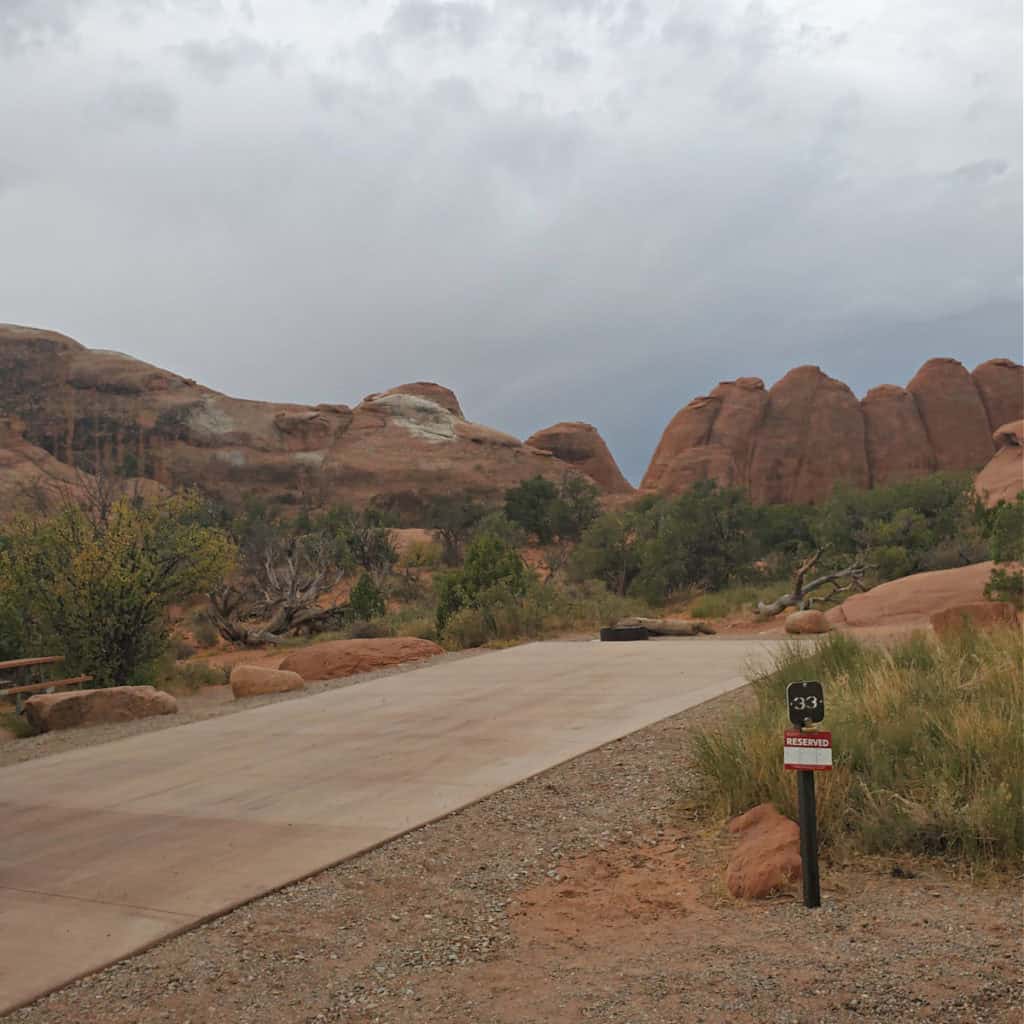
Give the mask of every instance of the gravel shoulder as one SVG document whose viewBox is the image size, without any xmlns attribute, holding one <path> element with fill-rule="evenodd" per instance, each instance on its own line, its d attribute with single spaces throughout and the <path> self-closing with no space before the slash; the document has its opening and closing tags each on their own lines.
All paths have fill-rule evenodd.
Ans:
<svg viewBox="0 0 1024 1024">
<path fill-rule="evenodd" d="M 934 863 L 884 860 L 823 865 L 824 908 L 807 912 L 794 897 L 747 905 L 730 900 L 721 881 L 731 840 L 692 812 L 697 783 L 687 769 L 687 733 L 692 724 L 712 720 L 751 695 L 743 689 L 632 734 L 296 885 L 267 896 L 11 1014 L 17 1024 L 152 1024 L 292 1024 L 429 1022 L 469 1024 L 763 1022 L 1019 1022 L 1022 1009 L 1021 878 L 962 878 Z"/>
</svg>

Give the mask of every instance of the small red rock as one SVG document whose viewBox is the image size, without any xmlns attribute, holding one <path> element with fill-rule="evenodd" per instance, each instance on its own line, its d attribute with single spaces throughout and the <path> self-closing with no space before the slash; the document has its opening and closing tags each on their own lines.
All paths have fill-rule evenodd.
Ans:
<svg viewBox="0 0 1024 1024">
<path fill-rule="evenodd" d="M 444 653 L 443 648 L 429 640 L 412 637 L 342 640 L 315 644 L 288 655 L 280 665 L 280 669 L 298 673 L 306 682 L 344 677 L 412 661 L 425 659 Z"/>
<path fill-rule="evenodd" d="M 740 841 L 731 859 L 726 872 L 726 884 L 729 891 L 735 898 L 762 899 L 787 889 L 802 878 L 802 867 L 799 848 L 799 828 L 797 824 L 779 813 L 772 804 L 761 804 L 729 822 L 729 831 L 740 836 Z"/>
</svg>

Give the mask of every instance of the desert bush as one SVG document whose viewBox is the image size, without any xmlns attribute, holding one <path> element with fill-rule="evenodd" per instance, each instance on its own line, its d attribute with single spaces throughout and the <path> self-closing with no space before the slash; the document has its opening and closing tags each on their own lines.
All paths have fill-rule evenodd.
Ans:
<svg viewBox="0 0 1024 1024">
<path fill-rule="evenodd" d="M 1013 503 L 1001 502 L 990 511 L 989 534 L 990 556 L 997 563 L 1004 563 L 994 568 L 986 585 L 985 596 L 992 600 L 1009 601 L 1019 608 L 1024 607 L 1024 572 L 1016 566 L 1024 560 L 1024 493 L 1018 495 Z"/>
<path fill-rule="evenodd" d="M 345 631 L 346 637 L 352 639 L 375 639 L 395 636 L 394 630 L 390 623 L 380 618 L 373 619 L 356 619 L 351 622 Z"/>
<path fill-rule="evenodd" d="M 539 476 L 525 481 L 506 492 L 504 510 L 507 519 L 535 538 L 540 545 L 547 545 L 557 540 L 576 541 L 600 514 L 599 492 L 595 485 L 578 474 L 568 473 L 558 485 Z"/>
<path fill-rule="evenodd" d="M 197 652 L 197 648 L 192 644 L 183 638 L 175 636 L 171 640 L 171 647 L 175 660 L 183 661 L 193 657 Z"/>
<path fill-rule="evenodd" d="M 217 629 L 205 612 L 198 612 L 192 618 L 192 634 L 197 645 L 201 648 L 207 648 L 217 645 L 219 634 Z"/>
<path fill-rule="evenodd" d="M 524 594 L 530 580 L 529 572 L 516 550 L 495 535 L 480 535 L 474 539 L 467 550 L 465 561 L 462 569 L 442 575 L 435 582 L 437 594 L 436 625 L 438 634 L 443 634 L 449 618 L 464 608 L 475 606 L 480 595 L 499 584 L 516 597 Z"/>
<path fill-rule="evenodd" d="M 209 665 L 201 661 L 191 662 L 176 661 L 168 652 L 158 659 L 151 674 L 151 683 L 159 688 L 178 695 L 185 695 L 195 693 L 204 688 L 211 686 L 227 685 L 230 675 L 230 667 Z"/>
<path fill-rule="evenodd" d="M 222 531 L 201 524 L 202 504 L 195 495 L 181 494 L 160 501 L 141 505 L 123 498 L 116 501 L 99 518 L 70 503 L 48 519 L 18 519 L 7 529 L 0 559 L 0 608 L 15 612 L 16 643 L 24 653 L 62 653 L 70 671 L 92 674 L 96 686 L 149 682 L 155 665 L 168 646 L 167 607 L 216 584 L 232 566 L 236 549 Z"/>
<path fill-rule="evenodd" d="M 363 573 L 352 590 L 349 597 L 349 615 L 355 620 L 370 620 L 384 615 L 386 610 L 386 602 L 383 594 L 368 573 Z"/>
<path fill-rule="evenodd" d="M 736 814 L 769 800 L 790 816 L 796 816 L 794 779 L 782 766 L 782 733 L 788 725 L 784 687 L 792 681 L 814 678 L 825 683 L 828 709 L 826 725 L 834 736 L 835 770 L 819 775 L 819 824 L 825 847 L 847 847 L 871 854 L 898 851 L 938 855 L 970 862 L 1018 863 L 1024 848 L 1024 738 L 1020 726 L 1024 712 L 1024 649 L 1019 631 L 1010 629 L 981 634 L 967 629 L 944 643 L 919 633 L 887 649 L 866 645 L 842 634 L 832 634 L 815 645 L 786 644 L 768 665 L 751 675 L 755 705 L 734 712 L 716 725 L 692 732 L 694 759 L 710 809 L 722 815 Z"/>
<path fill-rule="evenodd" d="M 399 567 L 404 568 L 434 568 L 442 563 L 442 546 L 437 543 L 424 541 L 409 544 L 399 561 Z M 447 563 L 453 565 L 458 563 L 458 559 Z"/>
</svg>

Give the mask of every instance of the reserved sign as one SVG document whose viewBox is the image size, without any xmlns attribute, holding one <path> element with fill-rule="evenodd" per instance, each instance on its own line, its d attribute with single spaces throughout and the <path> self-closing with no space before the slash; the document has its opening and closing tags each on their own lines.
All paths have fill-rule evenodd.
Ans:
<svg viewBox="0 0 1024 1024">
<path fill-rule="evenodd" d="M 794 730 L 786 730 L 784 742 L 784 765 L 786 769 L 827 771 L 832 769 L 832 740 L 831 733 L 822 731 L 811 732 Z"/>
</svg>

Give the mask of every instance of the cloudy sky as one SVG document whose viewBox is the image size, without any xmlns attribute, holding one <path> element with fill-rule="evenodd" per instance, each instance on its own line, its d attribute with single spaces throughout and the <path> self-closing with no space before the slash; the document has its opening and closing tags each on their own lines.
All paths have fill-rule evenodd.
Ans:
<svg viewBox="0 0 1024 1024">
<path fill-rule="evenodd" d="M 356 403 L 365 393 L 419 378 L 455 387 L 469 416 L 521 436 L 563 418 L 593 421 L 633 480 L 640 476 L 663 426 L 678 407 L 723 379 L 756 374 L 771 382 L 793 365 L 814 362 L 861 393 L 876 382 L 904 383 L 927 356 L 951 354 L 971 365 L 994 355 L 1021 356 L 1021 17 L 1019 0 L 100 0 L 0 0 L 0 320 L 58 329 L 89 345 L 122 350 L 242 397 Z"/>
</svg>

